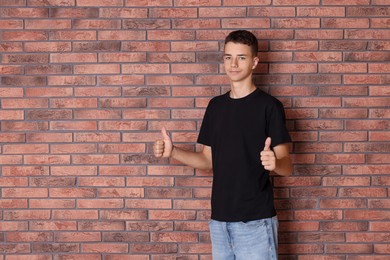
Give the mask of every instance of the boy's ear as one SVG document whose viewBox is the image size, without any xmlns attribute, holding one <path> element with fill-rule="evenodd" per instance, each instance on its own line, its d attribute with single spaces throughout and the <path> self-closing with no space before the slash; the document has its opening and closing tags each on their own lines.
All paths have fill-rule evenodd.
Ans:
<svg viewBox="0 0 390 260">
<path fill-rule="evenodd" d="M 259 59 L 257 56 L 253 58 L 253 64 L 252 69 L 255 69 L 259 61 Z"/>
</svg>

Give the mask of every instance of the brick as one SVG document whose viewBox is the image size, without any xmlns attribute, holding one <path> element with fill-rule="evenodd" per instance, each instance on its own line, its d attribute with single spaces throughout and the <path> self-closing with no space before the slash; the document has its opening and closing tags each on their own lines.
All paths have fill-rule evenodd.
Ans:
<svg viewBox="0 0 390 260">
<path fill-rule="evenodd" d="M 331 245 L 326 245 L 325 248 L 325 252 L 329 254 L 351 253 L 358 254 L 369 254 L 373 252 L 373 247 L 372 245 L 360 244 L 335 244 Z"/>
<path fill-rule="evenodd" d="M 123 208 L 124 204 L 123 200 L 119 199 L 89 199 L 91 200 L 85 199 L 78 199 L 77 202 L 77 208 Z"/>
<path fill-rule="evenodd" d="M 3 219 L 6 220 L 46 220 L 50 219 L 50 210 L 11 210 L 13 211 L 4 210 L 4 214 Z"/>
<path fill-rule="evenodd" d="M 93 155 L 73 155 L 72 158 L 72 162 L 75 164 L 115 164 L 119 163 L 119 157 L 116 155 L 97 155 L 91 154 Z"/>
<path fill-rule="evenodd" d="M 47 143 L 56 142 L 72 142 L 72 134 L 70 133 L 28 133 L 26 136 L 27 142 L 33 143 L 36 142 L 49 142 Z"/>
<path fill-rule="evenodd" d="M 114 198 L 118 197 L 122 197 L 139 198 L 144 197 L 144 190 L 141 188 L 100 188 L 99 191 L 99 196 L 102 197 L 110 197 L 108 198 L 114 197 Z"/>
<path fill-rule="evenodd" d="M 149 17 L 154 18 L 196 18 L 197 16 L 197 9 L 195 8 L 187 8 L 183 7 L 181 8 L 156 8 L 150 9 L 150 12 Z"/>
<path fill-rule="evenodd" d="M 132 243 L 139 242 L 149 242 L 149 237 L 148 233 L 144 232 L 108 232 L 103 234 L 103 241 L 106 242 L 128 242 Z"/>
<path fill-rule="evenodd" d="M 332 132 L 334 131 L 330 132 L 321 132 L 320 135 L 320 140 L 323 141 L 366 141 L 368 140 L 367 133 L 365 132 L 357 131 L 339 132 L 341 131 Z"/>
<path fill-rule="evenodd" d="M 73 131 L 83 130 L 90 131 L 97 130 L 97 124 L 96 122 L 82 121 L 74 122 L 68 121 L 70 122 L 64 121 L 53 121 L 51 122 L 50 123 L 50 130 L 75 130 Z"/>
<path fill-rule="evenodd" d="M 350 30 L 345 30 L 345 38 L 348 39 L 384 39 L 389 38 L 390 34 L 388 31 L 384 31 L 376 30 L 374 33 L 372 30 L 354 29 L 348 29 Z"/>
<path fill-rule="evenodd" d="M 286 63 L 284 64 L 270 64 L 269 67 L 270 73 L 316 73 L 317 71 L 317 65 L 315 64 L 310 63 L 302 64 L 290 64 Z"/>
<path fill-rule="evenodd" d="M 369 5 L 370 3 L 370 1 L 368 0 L 355 0 L 349 1 L 343 0 L 339 1 L 335 0 L 325 0 L 323 4 L 326 5 Z"/>
<path fill-rule="evenodd" d="M 384 154 L 368 154 L 367 157 L 367 163 L 372 164 L 380 164 L 385 163 L 388 159 L 388 155 Z"/>
<path fill-rule="evenodd" d="M 367 43 L 363 41 L 359 41 L 341 40 L 324 40 L 320 42 L 319 50 L 331 51 L 354 51 L 365 50 L 366 48 Z M 350 61 L 347 58 L 346 61 Z"/>
<path fill-rule="evenodd" d="M 123 75 L 119 76 L 115 75 L 116 76 L 98 76 L 98 81 L 100 84 L 101 85 L 140 85 L 144 84 L 144 76 L 136 75 Z"/>
<path fill-rule="evenodd" d="M 45 187 L 49 186 L 52 187 L 67 186 L 74 187 L 76 184 L 76 179 L 73 177 L 47 177 L 34 177 L 30 179 L 30 185 L 36 187 Z"/>
<path fill-rule="evenodd" d="M 32 252 L 35 253 L 41 253 L 56 252 L 60 252 L 63 250 L 70 253 L 75 253 L 79 252 L 79 249 L 77 244 L 73 243 L 66 244 L 52 243 L 37 243 L 32 246 Z"/>
<path fill-rule="evenodd" d="M 98 39 L 101 40 L 109 40 L 113 39 L 120 40 L 145 40 L 146 38 L 146 36 L 145 32 L 139 31 L 129 33 L 129 31 L 112 31 L 106 30 L 108 31 L 102 31 L 98 33 Z M 117 46 L 118 45 L 115 45 L 115 51 Z M 101 43 L 104 44 L 104 42 Z"/>
<path fill-rule="evenodd" d="M 5 31 L 3 32 L 2 33 L 2 40 L 5 41 L 44 41 L 49 39 L 48 35 L 46 32 L 38 31 Z"/>
<path fill-rule="evenodd" d="M 389 19 L 387 18 L 372 18 L 371 21 L 371 27 L 374 28 L 389 28 L 388 22 L 389 24 Z"/>
<path fill-rule="evenodd" d="M 23 144 L 14 144 L 10 145 L 4 145 L 3 148 L 3 154 L 42 154 L 49 153 L 49 149 L 48 145 L 42 144 L 27 144 L 29 145 Z"/>
<path fill-rule="evenodd" d="M 191 19 L 178 19 L 173 21 L 173 23 L 172 27 L 175 29 L 179 29 L 198 28 L 207 29 L 216 28 L 220 28 L 221 24 L 220 20 L 216 19 L 199 19 L 195 20 Z M 224 27 L 224 22 L 226 21 L 222 20 L 222 27 Z M 166 28 L 169 28 L 170 24 L 167 24 Z"/>
<path fill-rule="evenodd" d="M 344 17 L 345 15 L 345 7 L 304 7 L 298 6 L 297 9 L 297 16 L 314 17 Z"/>
<path fill-rule="evenodd" d="M 296 1 L 292 0 L 276 0 L 272 2 L 274 3 L 272 4 L 277 5 L 317 5 L 319 4 L 319 0 L 300 0 Z"/>
<path fill-rule="evenodd" d="M 290 7 L 248 7 L 248 12 L 249 16 L 271 17 L 284 17 L 284 16 L 288 17 L 295 16 L 295 12 L 294 8 Z M 227 15 L 231 17 L 233 15 Z"/>
<path fill-rule="evenodd" d="M 127 74 L 167 74 L 170 72 L 169 65 L 167 64 L 146 64 L 142 65 L 138 64 L 125 64 L 123 65 L 122 66 L 122 73 Z"/>
<path fill-rule="evenodd" d="M 87 19 L 74 19 L 72 24 L 72 28 L 77 29 L 120 29 L 121 25 L 121 21 L 112 19 L 110 20 L 105 20 Z"/>
<path fill-rule="evenodd" d="M 125 63 L 132 62 L 145 62 L 146 60 L 146 55 L 143 53 L 119 53 L 113 52 L 115 53 L 99 53 L 99 62 L 127 62 Z M 123 64 L 123 66 L 126 66 L 128 64 Z"/>
<path fill-rule="evenodd" d="M 132 248 L 130 249 L 130 253 L 133 254 L 142 253 L 142 254 L 146 253 L 159 254 L 165 253 L 163 254 L 176 254 L 178 249 L 177 248 L 177 244 L 150 244 L 146 243 L 140 244 L 136 243 L 138 244 L 133 244 Z"/>
<path fill-rule="evenodd" d="M 389 43 L 386 41 L 378 41 L 372 40 L 374 41 L 370 41 L 367 47 L 369 51 L 370 50 L 378 51 L 381 50 L 389 50 L 390 48 L 390 43 Z M 1 49 L 1 44 L 0 47 Z"/>
<path fill-rule="evenodd" d="M 73 68 L 69 65 L 33 65 L 31 66 L 27 66 L 26 69 L 26 74 L 70 74 L 72 69 Z"/>
<path fill-rule="evenodd" d="M 367 71 L 367 64 L 363 63 L 345 63 L 341 64 L 319 64 L 319 72 L 322 73 L 366 73 Z"/>
<path fill-rule="evenodd" d="M 389 73 L 390 71 L 390 70 L 386 64 L 384 63 L 376 63 L 374 64 L 368 64 L 368 72 L 371 73 Z"/>
<path fill-rule="evenodd" d="M 53 231 L 58 230 L 76 230 L 77 227 L 76 222 L 76 221 L 31 221 L 31 226 L 30 230 L 44 231 L 47 230 Z"/>
<path fill-rule="evenodd" d="M 175 74 L 184 74 L 197 73 L 195 74 L 202 73 L 208 74 L 212 73 L 216 73 L 218 72 L 218 68 L 217 65 L 211 64 L 172 64 L 171 67 L 171 72 Z"/>
<path fill-rule="evenodd" d="M 134 130 L 146 130 L 147 127 L 146 122 L 138 121 L 122 122 L 124 121 L 101 121 L 97 123 L 100 130 L 125 130 L 129 131 Z"/>
<path fill-rule="evenodd" d="M 51 53 L 50 56 L 50 62 L 53 63 L 82 63 L 97 62 L 97 54 L 95 53 Z"/>
<path fill-rule="evenodd" d="M 102 0 L 78 0 L 77 2 L 77 6 L 121 6 L 123 5 L 123 1 L 121 0 L 112 0 L 108 1 Z"/>
<path fill-rule="evenodd" d="M 75 133 L 74 136 L 74 141 L 77 142 L 119 142 L 120 140 L 120 134 L 118 133 L 104 133 L 99 132 L 95 133 Z"/>
<path fill-rule="evenodd" d="M 195 34 L 193 31 L 187 30 L 174 30 L 176 31 L 168 30 L 152 30 L 148 32 L 147 40 L 153 40 L 187 40 L 185 41 L 195 40 Z M 176 8 L 175 11 L 176 13 Z M 188 16 L 183 16 L 186 17 Z"/>
<path fill-rule="evenodd" d="M 192 194 L 191 189 L 185 188 L 148 188 L 147 192 L 148 198 L 191 198 L 192 196 Z"/>
<path fill-rule="evenodd" d="M 21 20 L 3 20 L 1 26 L 0 24 L 0 29 L 23 29 L 23 21 Z"/>
<path fill-rule="evenodd" d="M 284 18 L 282 19 L 273 19 L 272 22 L 272 28 L 320 28 L 320 19 L 318 18 Z"/>
<path fill-rule="evenodd" d="M 224 28 L 269 28 L 271 27 L 270 20 L 267 18 L 230 18 L 228 19 L 226 18 L 221 20 L 221 27 Z M 286 28 L 284 27 L 275 27 L 278 28 Z"/>
<path fill-rule="evenodd" d="M 193 243 L 198 242 L 198 235 L 195 233 L 190 233 L 186 232 L 186 233 L 166 232 L 159 232 L 157 233 L 152 233 L 151 236 L 151 242 L 160 243 L 172 242 L 187 243 Z"/>
<path fill-rule="evenodd" d="M 0 199 L 0 206 L 3 208 L 27 208 L 27 200 L 25 199 Z"/>
<path fill-rule="evenodd" d="M 4 131 L 24 131 L 22 132 L 29 131 L 44 131 L 48 130 L 48 123 L 46 122 L 4 122 L 4 120 L 1 124 L 1 129 Z"/>
<path fill-rule="evenodd" d="M 350 28 L 369 28 L 369 19 L 365 18 L 325 18 L 322 20 L 322 24 L 323 28 L 343 28 L 341 29 Z"/>
<path fill-rule="evenodd" d="M 102 210 L 101 213 L 101 219 L 106 220 L 145 220 L 146 218 L 146 210 Z"/>
<path fill-rule="evenodd" d="M 343 173 L 346 174 L 359 175 L 364 174 L 362 175 L 382 174 L 382 173 L 387 171 L 390 167 L 389 167 L 385 165 L 357 165 L 355 166 L 344 166 Z"/>
<path fill-rule="evenodd" d="M 321 84 L 333 84 L 331 85 L 340 84 L 341 82 L 341 77 L 338 75 L 322 75 L 324 74 L 316 75 L 298 75 L 300 74 L 293 76 L 296 78 L 294 79 L 296 84 Z"/>
<path fill-rule="evenodd" d="M 142 177 L 128 177 L 126 180 L 127 186 L 132 187 L 144 187 L 163 186 L 173 186 L 173 177 L 146 177 L 148 178 Z M 132 174 L 135 175 L 145 175 L 144 174 L 140 173 L 142 174 Z"/>
<path fill-rule="evenodd" d="M 7 241 L 12 243 L 13 242 L 19 242 L 17 243 L 26 242 L 48 242 L 53 241 L 53 234 L 48 232 L 8 232 L 7 235 Z"/>
<path fill-rule="evenodd" d="M 78 86 L 79 85 L 95 85 L 96 83 L 96 78 L 92 76 L 48 76 L 48 85 L 60 85 L 64 86 L 69 85 L 75 86 L 74 85 Z"/>
<path fill-rule="evenodd" d="M 120 68 L 119 64 L 90 64 L 86 65 L 82 64 L 84 65 L 74 65 L 74 74 L 119 74 L 120 70 Z"/>
<path fill-rule="evenodd" d="M 341 210 L 302 210 L 304 211 L 299 211 L 295 212 L 295 215 L 296 219 L 303 220 L 333 220 L 331 221 L 337 220 L 341 220 L 342 214 Z"/>
<path fill-rule="evenodd" d="M 324 96 L 360 96 L 365 95 L 367 96 L 369 90 L 367 86 L 347 86 L 343 85 L 345 86 L 321 86 L 319 89 L 319 95 Z"/>
<path fill-rule="evenodd" d="M 148 61 L 154 63 L 158 62 L 169 63 L 167 62 L 172 63 L 180 62 L 182 63 L 187 62 L 187 63 L 191 62 L 195 62 L 195 55 L 192 53 L 182 53 L 178 52 L 180 53 L 151 53 L 148 57 Z"/>
<path fill-rule="evenodd" d="M 320 109 L 319 113 L 319 117 L 322 118 L 367 118 L 368 116 L 367 110 L 365 109 L 327 109 L 323 108 L 325 109 Z"/>
<path fill-rule="evenodd" d="M 120 96 L 121 94 L 121 88 L 119 87 L 101 87 L 97 86 L 99 87 L 77 87 L 74 92 L 75 96 L 83 96 L 81 97 L 94 96 L 105 97 Z M 81 111 L 75 111 L 75 116 L 77 113 L 86 114 Z"/>
<path fill-rule="evenodd" d="M 31 110 L 27 112 L 26 119 L 31 120 L 59 120 L 72 119 L 72 111 L 68 110 Z"/>
<path fill-rule="evenodd" d="M 368 52 L 370 53 L 362 52 L 347 52 L 343 55 L 345 55 L 345 61 L 371 61 L 386 61 L 389 59 L 390 55 L 387 54 L 382 52 L 377 52 L 373 51 L 375 52 Z"/>
<path fill-rule="evenodd" d="M 0 120 L 23 120 L 24 118 L 23 111 L 17 110 L 10 111 L 4 110 L 6 111 L 0 111 Z"/>
<path fill-rule="evenodd" d="M 387 192 L 386 189 L 382 188 L 340 188 L 340 196 L 343 197 L 366 197 L 364 198 L 371 197 L 386 197 Z"/>
<path fill-rule="evenodd" d="M 101 231 L 105 230 L 112 231 L 118 231 L 125 230 L 125 222 L 123 221 L 79 221 L 78 224 L 78 230 L 87 231 L 97 230 Z"/>
<path fill-rule="evenodd" d="M 28 222 L 16 221 L 2 221 L 2 223 L 0 223 L 0 230 L 3 231 L 23 231 L 28 230 L 28 226 L 27 228 Z"/>
<path fill-rule="evenodd" d="M 117 187 L 121 187 L 125 186 L 125 179 L 122 177 L 99 177 L 101 178 L 93 177 L 81 177 L 78 179 L 79 187 L 84 187 L 82 186 L 89 187 L 95 187 L 97 186 L 102 187 L 113 186 Z"/>
<path fill-rule="evenodd" d="M 77 219 L 77 220 L 81 219 L 83 220 L 96 219 L 98 218 L 98 214 L 97 210 L 52 210 L 52 219 L 55 220 L 68 220 Z"/>
<path fill-rule="evenodd" d="M 233 7 L 235 8 L 229 7 L 222 7 L 224 8 L 218 7 L 199 7 L 199 17 L 244 17 L 246 14 L 246 8 L 242 7 Z"/>
<path fill-rule="evenodd" d="M 170 46 L 169 42 L 159 41 L 155 41 L 151 42 L 147 41 L 148 42 L 139 41 L 141 42 L 122 42 L 121 49 L 123 51 L 149 51 L 151 52 L 156 51 L 165 52 L 170 51 Z"/>
<path fill-rule="evenodd" d="M 23 89 L 21 88 L 5 87 L 1 87 L 0 90 L 0 97 L 14 98 L 19 97 L 23 97 Z M 4 98 L 3 102 L 5 100 Z"/>
<path fill-rule="evenodd" d="M 0 180 L 1 185 L 4 187 L 25 186 L 29 185 L 28 184 L 28 182 L 26 178 L 19 177 L 15 178 L 12 176 L 10 177 L 5 177 L 1 179 Z M 11 190 L 8 192 L 17 192 L 17 190 Z"/>
<path fill-rule="evenodd" d="M 373 129 L 380 130 L 384 130 L 389 128 L 389 122 L 385 120 L 372 120 L 368 121 L 360 120 L 348 120 L 346 123 L 346 129 L 351 130 L 369 130 Z"/>
<path fill-rule="evenodd" d="M 96 153 L 97 151 L 97 146 L 92 144 L 54 144 L 50 146 L 51 152 L 53 154 L 67 154 L 86 153 Z"/>
<path fill-rule="evenodd" d="M 147 18 L 148 16 L 148 9 L 146 8 L 98 8 L 98 14 L 100 11 L 100 17 L 103 18 Z M 127 21 L 132 21 L 130 20 L 124 20 L 124 25 L 125 25 Z M 124 27 L 124 29 L 129 29 L 131 28 Z"/>
<path fill-rule="evenodd" d="M 63 20 L 65 19 L 57 20 L 53 19 L 49 20 L 43 20 L 38 19 L 34 20 L 26 20 L 25 23 L 25 29 L 38 29 L 51 30 L 55 30 L 70 29 L 71 27 L 71 20 Z"/>
<path fill-rule="evenodd" d="M 342 30 L 326 30 L 320 29 L 322 30 L 300 30 L 296 32 L 295 37 L 297 39 L 309 39 L 313 40 L 314 39 L 323 39 L 327 40 L 332 39 L 343 39 L 344 35 L 343 37 L 344 34 Z"/>
<path fill-rule="evenodd" d="M 75 203 L 74 200 L 68 199 L 30 199 L 29 204 L 30 202 L 30 208 L 45 208 L 49 209 L 56 208 L 73 208 L 75 207 Z"/>
<path fill-rule="evenodd" d="M 297 50 L 307 50 L 305 51 L 312 50 L 317 50 L 318 48 L 318 43 L 315 41 L 303 41 L 299 40 L 301 41 L 277 41 L 271 42 L 270 49 L 271 47 L 271 50 L 276 51 Z"/>
<path fill-rule="evenodd" d="M 2 8 L 0 15 L 3 18 L 47 18 L 48 16 L 48 8 Z"/>
<path fill-rule="evenodd" d="M 303 61 L 314 62 L 312 61 L 320 62 L 333 61 L 333 62 L 342 60 L 342 53 L 340 52 L 295 52 L 294 55 L 294 60 L 297 61 Z"/>
<path fill-rule="evenodd" d="M 95 42 L 76 42 L 72 44 L 73 50 L 77 52 L 77 51 L 82 52 L 106 52 L 119 51 L 120 49 L 120 41 L 97 41 Z"/>
<path fill-rule="evenodd" d="M 5 176 L 14 176 L 12 177 L 21 176 L 26 176 L 45 175 L 49 175 L 49 167 L 43 166 L 3 166 L 2 169 L 2 175 Z"/>
<path fill-rule="evenodd" d="M 125 110 L 122 115 L 123 119 L 168 119 L 170 116 L 168 111 L 162 111 L 157 109 L 149 110 L 151 109 L 146 110 L 134 109 L 128 109 L 130 110 Z"/>
<path fill-rule="evenodd" d="M 74 111 L 74 118 L 77 119 L 120 119 L 121 117 L 121 113 L 120 111 L 106 110 L 80 110 L 78 111 Z"/>
<path fill-rule="evenodd" d="M 49 6 L 51 6 L 49 16 L 51 18 L 71 18 L 75 19 L 75 18 L 79 19 L 84 18 L 98 18 L 99 16 L 99 8 L 93 7 L 89 8 L 85 8 L 79 7 L 78 8 L 54 7 L 52 7 L 56 5 L 49 3 Z M 72 1 L 72 4 L 74 0 L 69 0 L 67 1 Z M 73 6 L 73 3 L 72 5 L 65 5 L 68 6 Z"/>
<path fill-rule="evenodd" d="M 334 188 L 315 188 L 312 187 L 308 188 L 295 188 L 291 190 L 291 197 L 299 198 L 306 197 L 324 197 L 335 196 L 336 194 L 336 189 Z"/>
<path fill-rule="evenodd" d="M 56 98 L 52 98 L 50 101 L 50 107 L 55 108 L 96 108 L 97 106 L 97 99 L 95 98 L 61 98 L 63 99 Z"/>
<path fill-rule="evenodd" d="M 143 144 L 125 144 L 121 143 L 123 144 L 103 144 L 99 145 L 99 152 L 102 153 L 144 153 L 145 151 L 145 145 Z"/>
<path fill-rule="evenodd" d="M 49 33 L 49 37 L 51 40 L 66 41 L 76 41 L 74 40 L 80 41 L 84 40 L 85 41 L 95 41 L 97 40 L 96 33 L 95 31 L 90 31 L 84 30 L 80 31 L 76 30 L 72 30 L 70 31 L 52 31 Z"/>
<path fill-rule="evenodd" d="M 358 16 L 358 17 L 362 16 L 366 17 L 375 16 L 388 16 L 390 11 L 385 7 L 377 7 L 373 6 L 375 7 L 348 7 L 346 10 L 346 16 Z M 365 1 L 369 2 L 366 0 L 365 0 Z"/>
<path fill-rule="evenodd" d="M 341 130 L 343 129 L 341 120 L 297 120 L 296 123 L 295 129 L 298 130 Z"/>
<path fill-rule="evenodd" d="M 157 0 L 152 2 L 145 0 L 143 0 L 135 2 L 131 0 L 125 0 L 125 6 L 172 6 L 172 1 L 168 0 Z"/>
<path fill-rule="evenodd" d="M 320 224 L 321 226 L 321 230 L 328 231 L 336 232 L 340 231 L 344 231 L 348 232 L 353 231 L 368 231 L 368 223 L 366 222 L 324 222 Z"/>
<path fill-rule="evenodd" d="M 70 164 L 70 156 L 68 155 L 27 155 L 23 157 L 26 164 L 51 164 Z"/>
<path fill-rule="evenodd" d="M 126 208 L 130 208 L 141 209 L 145 208 L 152 209 L 172 209 L 172 204 L 171 200 L 157 199 L 126 199 L 125 204 L 126 202 Z"/>
<path fill-rule="evenodd" d="M 42 86 L 46 85 L 46 78 L 41 76 L 2 76 L 0 81 L 3 86 L 18 86 L 22 85 L 27 86 Z"/>
</svg>

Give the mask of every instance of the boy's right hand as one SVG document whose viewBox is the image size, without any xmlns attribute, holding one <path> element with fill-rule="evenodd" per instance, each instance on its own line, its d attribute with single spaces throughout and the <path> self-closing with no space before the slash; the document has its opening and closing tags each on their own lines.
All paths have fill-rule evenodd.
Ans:
<svg viewBox="0 0 390 260">
<path fill-rule="evenodd" d="M 160 157 L 166 158 L 171 156 L 173 148 L 173 145 L 171 139 L 166 130 L 164 126 L 161 131 L 162 137 L 163 139 L 158 140 L 155 142 L 153 147 L 154 155 L 159 158 Z"/>
</svg>

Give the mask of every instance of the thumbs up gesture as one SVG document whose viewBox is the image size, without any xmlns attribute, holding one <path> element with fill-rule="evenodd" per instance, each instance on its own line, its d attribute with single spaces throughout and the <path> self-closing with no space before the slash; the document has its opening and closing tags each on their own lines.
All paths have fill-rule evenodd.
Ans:
<svg viewBox="0 0 390 260">
<path fill-rule="evenodd" d="M 166 158 L 171 156 L 173 148 L 173 145 L 171 139 L 166 130 L 164 126 L 161 131 L 162 137 L 162 139 L 158 140 L 155 142 L 153 147 L 154 155 L 159 158 L 160 157 Z"/>
<path fill-rule="evenodd" d="M 265 142 L 265 146 L 263 150 L 260 154 L 260 158 L 261 162 L 265 169 L 269 171 L 273 171 L 276 167 L 276 160 L 275 153 L 271 150 L 270 145 L 271 147 L 271 139 L 272 138 L 268 137 Z"/>
</svg>

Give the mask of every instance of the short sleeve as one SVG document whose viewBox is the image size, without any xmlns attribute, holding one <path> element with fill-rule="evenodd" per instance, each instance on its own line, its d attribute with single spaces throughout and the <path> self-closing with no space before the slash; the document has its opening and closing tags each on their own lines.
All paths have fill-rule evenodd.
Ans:
<svg viewBox="0 0 390 260">
<path fill-rule="evenodd" d="M 276 98 L 274 103 L 267 109 L 266 122 L 266 135 L 272 139 L 272 146 L 276 146 L 283 143 L 287 143 L 291 142 L 291 138 L 286 127 L 286 121 L 284 109 L 282 103 L 278 100 Z"/>
<path fill-rule="evenodd" d="M 204 145 L 211 146 L 212 126 L 212 118 L 211 105 L 209 104 L 206 109 L 203 119 L 200 131 L 198 137 L 197 142 Z"/>
</svg>

